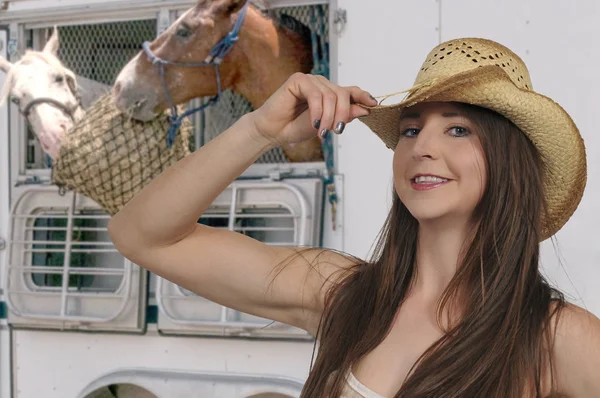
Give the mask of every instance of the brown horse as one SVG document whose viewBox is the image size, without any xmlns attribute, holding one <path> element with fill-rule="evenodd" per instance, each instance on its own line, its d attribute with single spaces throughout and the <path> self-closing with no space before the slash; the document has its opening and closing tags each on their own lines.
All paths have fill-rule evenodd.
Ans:
<svg viewBox="0 0 600 398">
<path fill-rule="evenodd" d="M 295 20 L 276 21 L 265 15 L 256 7 L 250 5 L 247 9 L 237 40 L 219 67 L 222 90 L 231 89 L 246 98 L 256 110 L 295 72 L 309 73 L 313 66 L 312 48 L 309 29 Z M 215 68 L 207 66 L 189 67 L 169 65 L 164 68 L 164 88 L 158 69 L 144 52 L 140 52 L 120 73 L 113 88 L 117 107 L 140 120 L 151 120 L 157 113 L 169 107 L 166 91 L 170 93 L 173 104 L 182 104 L 194 98 L 212 96 L 218 93 L 217 76 Z M 183 15 L 167 30 L 150 44 L 149 48 L 153 55 L 160 59 L 175 63 L 204 63 L 212 47 L 230 32 L 247 0 L 199 0 L 197 4 Z M 281 147 L 291 162 L 319 161 L 323 159 L 320 139 L 316 138 L 296 145 Z"/>
</svg>

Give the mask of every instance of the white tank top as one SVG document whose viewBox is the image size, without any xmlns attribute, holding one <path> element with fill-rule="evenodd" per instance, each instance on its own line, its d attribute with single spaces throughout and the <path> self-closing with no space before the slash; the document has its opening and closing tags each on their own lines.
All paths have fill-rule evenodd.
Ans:
<svg viewBox="0 0 600 398">
<path fill-rule="evenodd" d="M 385 398 L 371 390 L 360 382 L 350 371 L 348 375 L 346 384 L 345 384 L 340 398 Z"/>
</svg>

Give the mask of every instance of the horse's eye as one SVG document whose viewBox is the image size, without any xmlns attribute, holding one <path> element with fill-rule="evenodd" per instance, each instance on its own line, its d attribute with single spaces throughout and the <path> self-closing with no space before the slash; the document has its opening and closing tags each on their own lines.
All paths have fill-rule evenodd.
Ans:
<svg viewBox="0 0 600 398">
<path fill-rule="evenodd" d="M 20 105 L 20 99 L 16 97 L 12 97 L 11 100 L 12 103 L 18 106 Z"/>
<path fill-rule="evenodd" d="M 177 36 L 183 38 L 189 38 L 192 34 L 191 30 L 186 26 L 181 26 L 177 29 L 176 34 Z"/>
<path fill-rule="evenodd" d="M 55 82 L 61 84 L 64 82 L 64 76 L 60 75 L 56 75 L 55 78 Z"/>
</svg>

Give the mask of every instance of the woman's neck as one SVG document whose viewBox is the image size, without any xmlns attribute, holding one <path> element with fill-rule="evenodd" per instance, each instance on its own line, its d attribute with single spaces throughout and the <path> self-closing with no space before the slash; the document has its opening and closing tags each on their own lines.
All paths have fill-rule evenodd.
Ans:
<svg viewBox="0 0 600 398">
<path fill-rule="evenodd" d="M 420 223 L 416 261 L 417 272 L 411 288 L 410 295 L 420 297 L 426 300 L 438 300 L 454 276 L 460 263 L 462 256 L 472 236 L 473 227 L 471 223 L 465 222 L 458 222 L 454 221 L 442 223 L 443 222 Z"/>
</svg>

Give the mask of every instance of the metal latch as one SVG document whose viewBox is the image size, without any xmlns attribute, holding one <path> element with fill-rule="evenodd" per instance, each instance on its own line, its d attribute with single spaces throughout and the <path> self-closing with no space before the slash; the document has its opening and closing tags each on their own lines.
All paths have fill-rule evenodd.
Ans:
<svg viewBox="0 0 600 398">
<path fill-rule="evenodd" d="M 293 174 L 293 169 L 289 168 L 282 167 L 278 167 L 276 168 L 268 171 L 268 177 L 265 179 L 272 181 L 279 181 Z"/>
<path fill-rule="evenodd" d="M 282 179 L 282 175 L 281 170 L 277 169 L 273 170 L 268 171 L 268 175 L 267 180 L 274 181 L 279 181 Z"/>
</svg>

